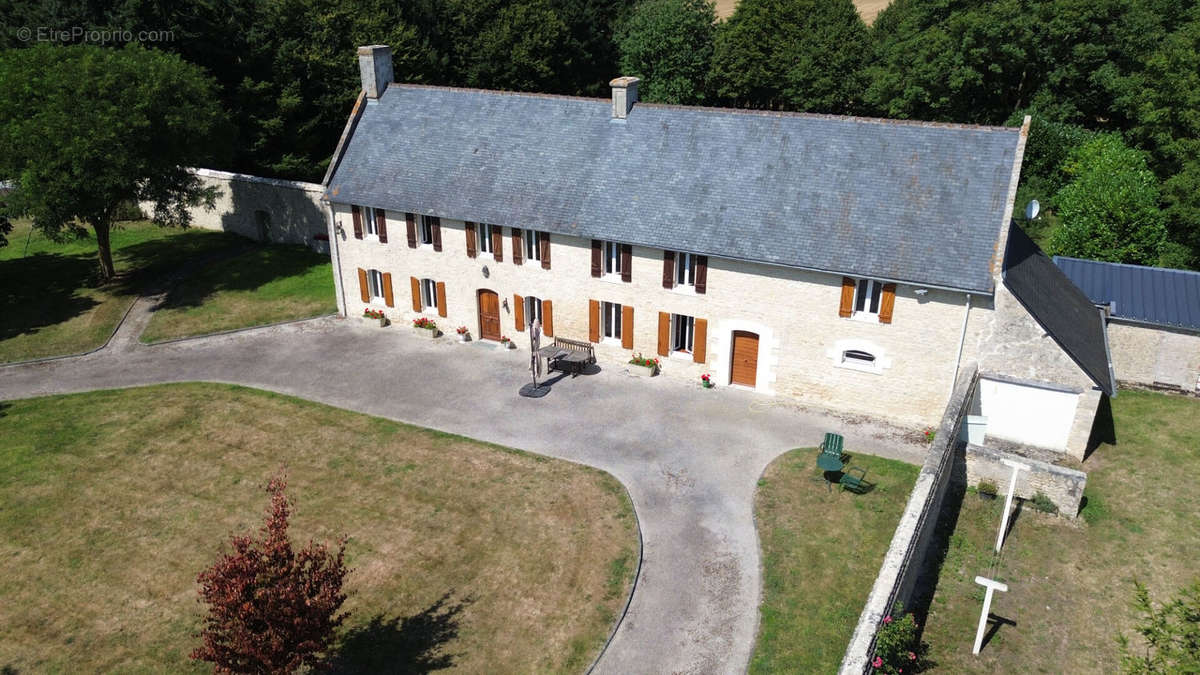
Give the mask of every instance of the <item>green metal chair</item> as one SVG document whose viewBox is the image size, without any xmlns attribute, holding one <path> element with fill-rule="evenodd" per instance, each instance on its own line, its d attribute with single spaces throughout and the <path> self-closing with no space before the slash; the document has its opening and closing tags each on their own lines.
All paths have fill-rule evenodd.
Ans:
<svg viewBox="0 0 1200 675">
<path fill-rule="evenodd" d="M 844 490 L 850 491 L 856 494 L 864 494 L 873 487 L 865 480 L 866 472 L 864 469 L 857 467 L 851 467 L 843 471 L 839 480 Z M 853 475 L 854 472 L 858 472 L 858 475 Z"/>
</svg>

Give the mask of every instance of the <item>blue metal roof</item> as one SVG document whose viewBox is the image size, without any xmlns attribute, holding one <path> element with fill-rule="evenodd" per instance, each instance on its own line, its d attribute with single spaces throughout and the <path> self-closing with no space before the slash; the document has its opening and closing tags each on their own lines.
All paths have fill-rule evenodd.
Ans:
<svg viewBox="0 0 1200 675">
<path fill-rule="evenodd" d="M 1053 261 L 1096 305 L 1112 304 L 1111 317 L 1142 323 L 1200 331 L 1200 272 L 1097 261 L 1056 256 Z"/>
<path fill-rule="evenodd" d="M 610 100 L 392 84 L 377 101 L 368 101 L 327 187 L 329 200 L 717 256 L 985 293 L 992 292 L 992 272 L 1021 130 L 786 113 L 636 104 L 625 121 L 612 120 Z"/>
</svg>

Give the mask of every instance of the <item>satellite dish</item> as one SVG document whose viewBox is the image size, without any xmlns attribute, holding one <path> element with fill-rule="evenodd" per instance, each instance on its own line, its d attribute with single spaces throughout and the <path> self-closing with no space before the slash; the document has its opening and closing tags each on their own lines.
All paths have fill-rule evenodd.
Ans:
<svg viewBox="0 0 1200 675">
<path fill-rule="evenodd" d="M 1035 199 L 1028 203 L 1025 209 L 1025 216 L 1026 220 L 1032 220 L 1036 218 L 1040 211 L 1040 203 Z"/>
</svg>

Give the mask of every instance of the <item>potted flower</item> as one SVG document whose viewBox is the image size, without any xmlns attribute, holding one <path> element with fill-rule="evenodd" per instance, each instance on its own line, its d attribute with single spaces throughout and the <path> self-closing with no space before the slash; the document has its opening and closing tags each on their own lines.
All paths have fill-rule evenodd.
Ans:
<svg viewBox="0 0 1200 675">
<path fill-rule="evenodd" d="M 382 310 L 375 310 L 368 308 L 364 309 L 363 320 L 369 322 L 378 322 L 379 327 L 384 327 L 388 325 L 388 320 Z"/>
<path fill-rule="evenodd" d="M 926 443 L 932 443 L 936 435 L 936 430 L 931 427 L 927 427 L 923 432 L 924 438 Z"/>
<path fill-rule="evenodd" d="M 459 326 L 456 330 L 458 337 L 458 342 L 467 342 L 469 339 L 469 334 L 467 326 Z"/>
<path fill-rule="evenodd" d="M 978 494 L 981 500 L 989 501 L 997 499 L 998 491 L 997 486 L 994 482 L 987 480 L 979 481 L 977 488 Z"/>
<path fill-rule="evenodd" d="M 440 335 L 435 322 L 425 317 L 421 317 L 413 320 L 412 324 L 414 329 L 414 333 L 419 336 L 432 339 Z"/>
<path fill-rule="evenodd" d="M 658 370 L 660 363 L 657 358 L 650 358 L 644 357 L 639 353 L 633 356 L 628 363 L 632 367 L 628 369 L 631 374 L 640 377 L 651 377 L 655 375 Z"/>
<path fill-rule="evenodd" d="M 701 375 L 701 383 L 703 388 L 708 389 L 714 388 L 715 384 L 711 379 L 710 375 L 706 373 Z"/>
<path fill-rule="evenodd" d="M 500 339 L 500 345 L 501 349 L 515 349 L 515 344 L 506 336 L 502 335 Z"/>
</svg>

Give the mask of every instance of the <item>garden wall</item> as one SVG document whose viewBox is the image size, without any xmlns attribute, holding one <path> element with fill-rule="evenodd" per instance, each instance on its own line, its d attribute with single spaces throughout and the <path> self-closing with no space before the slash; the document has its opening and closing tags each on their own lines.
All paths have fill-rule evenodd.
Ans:
<svg viewBox="0 0 1200 675">
<path fill-rule="evenodd" d="M 1000 460 L 1005 458 L 1030 466 L 1030 471 L 1019 472 L 1014 495 L 1022 499 L 1030 499 L 1038 492 L 1045 494 L 1058 508 L 1060 513 L 1073 518 L 1078 514 L 1087 476 L 1083 472 L 983 446 L 967 444 L 964 451 L 967 485 L 977 486 L 980 480 L 989 480 L 997 486 L 1001 496 L 1006 495 L 1012 471 L 1011 467 L 1002 464 Z"/>
</svg>

